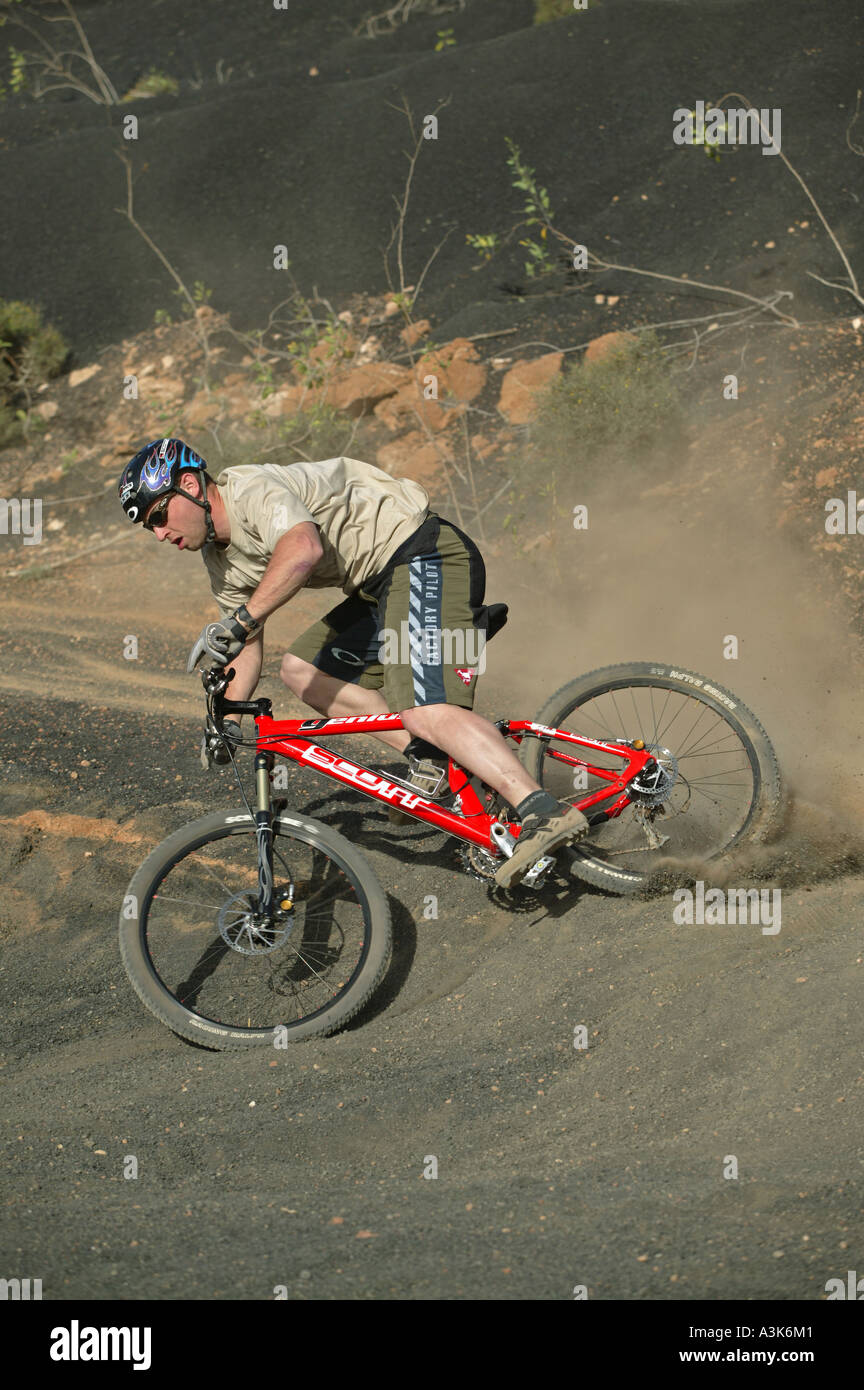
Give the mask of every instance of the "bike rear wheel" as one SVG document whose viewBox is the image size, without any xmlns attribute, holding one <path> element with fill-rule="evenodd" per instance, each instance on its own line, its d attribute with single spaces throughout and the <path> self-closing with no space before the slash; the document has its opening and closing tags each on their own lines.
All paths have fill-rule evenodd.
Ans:
<svg viewBox="0 0 864 1390">
<path fill-rule="evenodd" d="M 654 663 L 630 663 L 599 669 L 566 684 L 553 695 L 535 719 L 537 723 L 607 742 L 642 739 L 676 778 L 666 801 L 656 807 L 628 805 L 619 817 L 598 821 L 586 838 L 570 848 L 571 871 L 577 878 L 617 894 L 636 893 L 661 865 L 666 870 L 677 861 L 713 860 L 740 843 L 765 840 L 780 819 L 782 784 L 774 750 L 760 722 L 731 692 L 696 673 Z M 577 755 L 601 768 L 621 768 L 619 758 L 581 751 L 561 741 L 525 737 L 519 755 L 530 774 L 555 797 L 576 804 L 603 786 L 602 779 L 584 774 L 556 758 L 556 754 Z M 661 846 L 652 846 L 651 835 L 668 837 Z"/>
<path fill-rule="evenodd" d="M 367 861 L 342 835 L 317 821 L 292 813 L 280 813 L 273 820 L 273 876 L 278 911 L 269 927 L 256 924 L 257 852 L 254 821 L 246 811 L 211 813 L 181 828 L 158 846 L 136 872 L 127 889 L 120 917 L 120 951 L 131 984 L 146 1007 L 176 1034 L 216 1050 L 275 1045 L 325 1035 L 345 1025 L 366 1003 L 386 971 L 391 947 L 389 904 Z"/>
</svg>

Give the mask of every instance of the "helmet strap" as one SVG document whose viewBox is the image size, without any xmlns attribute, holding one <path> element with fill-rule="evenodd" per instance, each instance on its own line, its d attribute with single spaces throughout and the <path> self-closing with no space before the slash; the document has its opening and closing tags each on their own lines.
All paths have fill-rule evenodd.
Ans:
<svg viewBox="0 0 864 1390">
<path fill-rule="evenodd" d="M 205 510 L 207 527 L 206 540 L 209 543 L 215 543 L 217 538 L 212 518 L 211 505 L 207 498 L 206 481 L 206 476 L 202 473 L 200 477 L 203 499 L 199 499 L 187 494 L 188 499 Z"/>
</svg>

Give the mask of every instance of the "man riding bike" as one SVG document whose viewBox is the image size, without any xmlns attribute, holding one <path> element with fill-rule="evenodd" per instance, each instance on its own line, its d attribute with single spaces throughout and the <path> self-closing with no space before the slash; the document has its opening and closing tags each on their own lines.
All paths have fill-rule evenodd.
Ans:
<svg viewBox="0 0 864 1390">
<path fill-rule="evenodd" d="M 407 731 L 377 735 L 409 759 L 411 786 L 431 796 L 443 780 L 447 754 L 512 805 L 523 826 L 511 857 L 503 860 L 494 877 L 501 887 L 509 887 L 552 849 L 587 834 L 588 822 L 578 809 L 563 805 L 532 780 L 495 726 L 472 711 L 478 673 L 476 665 L 452 663 L 453 637 L 458 651 L 474 652 L 483 641 L 485 568 L 476 544 L 456 526 L 429 510 L 427 492 L 411 479 L 395 479 L 372 465 L 346 456 L 308 463 L 233 466 L 212 477 L 204 460 L 179 438 L 149 442 L 124 468 L 117 490 L 126 516 L 181 550 L 201 551 L 221 618 L 205 626 L 198 641 L 199 654 L 236 669 L 226 697 L 248 701 L 261 678 L 265 619 L 303 588 L 339 586 L 347 597 L 293 642 L 282 660 L 280 676 L 289 689 L 319 714 L 332 717 L 398 712 Z M 384 647 L 388 633 L 409 638 Z"/>
</svg>

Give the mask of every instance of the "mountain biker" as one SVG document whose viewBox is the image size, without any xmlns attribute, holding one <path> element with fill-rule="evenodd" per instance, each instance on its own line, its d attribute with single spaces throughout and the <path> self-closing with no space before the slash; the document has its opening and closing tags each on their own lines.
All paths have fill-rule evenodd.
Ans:
<svg viewBox="0 0 864 1390">
<path fill-rule="evenodd" d="M 290 690 L 318 713 L 332 717 L 398 712 L 406 730 L 375 735 L 409 759 L 411 785 L 430 796 L 440 785 L 448 754 L 513 806 L 522 826 L 512 857 L 504 859 L 495 874 L 499 886 L 510 887 L 545 853 L 588 832 L 588 822 L 578 809 L 562 804 L 531 779 L 496 727 L 473 711 L 478 669 L 448 661 L 442 632 L 464 637 L 463 651 L 475 651 L 484 621 L 485 566 L 475 543 L 457 527 L 429 509 L 426 491 L 410 478 L 395 479 L 373 465 L 346 456 L 305 463 L 231 466 L 212 477 L 204 460 L 179 438 L 150 441 L 124 468 L 117 488 L 127 517 L 182 550 L 201 551 L 221 618 L 205 626 L 198 643 L 202 655 L 236 668 L 226 697 L 248 701 L 261 678 L 265 619 L 305 587 L 340 587 L 347 597 L 294 641 L 282 660 L 280 676 Z M 411 644 L 382 663 L 381 633 L 407 631 Z"/>
</svg>

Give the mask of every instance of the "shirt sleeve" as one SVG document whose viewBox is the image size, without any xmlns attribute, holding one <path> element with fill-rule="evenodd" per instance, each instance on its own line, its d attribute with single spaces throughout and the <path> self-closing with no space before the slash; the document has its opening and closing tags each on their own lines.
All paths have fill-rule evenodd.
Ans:
<svg viewBox="0 0 864 1390">
<path fill-rule="evenodd" d="M 271 553 L 279 539 L 295 526 L 303 522 L 314 522 L 313 516 L 294 491 L 278 480 L 263 473 L 258 473 L 247 480 L 234 497 L 235 508 L 240 517 L 241 525 Z"/>
</svg>

